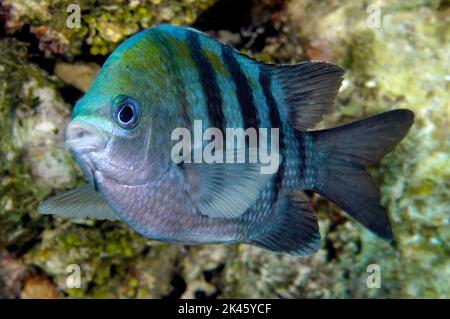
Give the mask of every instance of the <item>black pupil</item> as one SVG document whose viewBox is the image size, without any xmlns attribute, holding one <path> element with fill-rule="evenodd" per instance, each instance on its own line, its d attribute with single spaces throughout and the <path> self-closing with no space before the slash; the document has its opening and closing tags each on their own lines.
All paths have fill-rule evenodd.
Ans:
<svg viewBox="0 0 450 319">
<path fill-rule="evenodd" d="M 133 109 L 131 106 L 127 105 L 126 105 L 120 110 L 119 114 L 119 118 L 122 123 L 127 124 L 132 121 L 134 115 L 133 113 Z"/>
</svg>

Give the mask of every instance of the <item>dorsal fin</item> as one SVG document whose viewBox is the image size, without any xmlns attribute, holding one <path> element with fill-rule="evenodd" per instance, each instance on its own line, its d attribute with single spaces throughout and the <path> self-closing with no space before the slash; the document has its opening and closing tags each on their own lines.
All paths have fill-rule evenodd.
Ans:
<svg viewBox="0 0 450 319">
<path fill-rule="evenodd" d="M 307 61 L 291 65 L 274 65 L 266 64 L 262 67 L 270 73 L 274 82 L 281 86 L 287 108 L 285 109 L 286 115 L 293 127 L 298 130 L 303 131 L 313 127 L 320 122 L 324 114 L 330 110 L 334 102 L 342 81 L 344 72 L 339 66 L 325 62 L 311 62 Z"/>
</svg>

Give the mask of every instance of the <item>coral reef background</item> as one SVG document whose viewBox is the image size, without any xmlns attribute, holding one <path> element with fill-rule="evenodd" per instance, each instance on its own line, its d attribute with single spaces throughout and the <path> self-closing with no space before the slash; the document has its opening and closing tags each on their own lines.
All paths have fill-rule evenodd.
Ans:
<svg viewBox="0 0 450 319">
<path fill-rule="evenodd" d="M 179 297 L 196 298 L 258 297 L 273 298 L 450 298 L 450 4 L 448 0 L 379 1 L 297 0 L 121 0 L 100 1 L 88 0 L 2 0 L 0 17 L 0 298 L 175 298 Z M 319 216 L 323 247 L 315 256 L 304 258 L 283 256 L 245 245 L 178 246 L 161 243 L 143 238 L 121 223 L 83 219 L 75 220 L 39 215 L 36 210 L 38 203 L 48 196 L 84 182 L 81 172 L 63 146 L 63 133 L 74 104 L 86 91 L 108 54 L 123 40 L 138 31 L 160 23 L 192 25 L 261 60 L 282 63 L 288 63 L 307 59 L 331 61 L 345 67 L 346 75 L 333 113 L 327 116 L 320 127 L 328 127 L 395 108 L 410 108 L 416 113 L 416 122 L 406 139 L 373 170 L 376 181 L 381 186 L 382 203 L 388 207 L 394 230 L 395 242 L 390 244 L 375 237 L 326 200 L 314 195 L 310 199 Z M 67 5 L 77 3 L 82 11 L 80 28 L 67 28 Z M 80 265 L 81 288 L 67 288 L 67 267 L 72 264 Z M 371 289 L 366 285 L 369 264 L 380 265 L 381 287 Z"/>
</svg>

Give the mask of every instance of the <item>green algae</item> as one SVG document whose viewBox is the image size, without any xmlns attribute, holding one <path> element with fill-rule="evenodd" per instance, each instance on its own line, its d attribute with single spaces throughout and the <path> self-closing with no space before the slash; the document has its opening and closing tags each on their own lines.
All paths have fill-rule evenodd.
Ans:
<svg viewBox="0 0 450 319">
<path fill-rule="evenodd" d="M 28 79 L 30 73 L 39 73 L 36 69 L 28 70 L 22 66 L 26 62 L 27 45 L 11 40 L 1 40 L 0 45 L 0 93 L 0 166 L 1 170 L 0 181 L 0 233 L 0 250 L 12 245 L 20 247 L 21 243 L 31 241 L 42 226 L 38 221 L 31 219 L 29 213 L 34 211 L 38 202 L 43 198 L 43 194 L 35 188 L 29 165 L 23 159 L 26 151 L 14 142 L 14 126 L 10 124 L 16 120 L 15 112 L 17 104 L 32 105 L 33 101 L 22 101 L 20 95 L 23 83 Z M 28 224 L 29 229 L 17 225 Z"/>
<path fill-rule="evenodd" d="M 144 298 L 157 298 L 168 294 L 172 288 L 170 281 L 172 276 L 174 260 L 177 253 L 177 248 L 152 243 L 122 225 L 118 223 L 106 222 L 90 226 L 78 225 L 66 221 L 59 222 L 56 229 L 46 229 L 42 235 L 43 239 L 41 245 L 27 254 L 27 262 L 39 267 L 49 274 L 61 289 L 70 297 L 80 297 L 89 296 L 95 298 L 130 298 L 138 296 Z M 79 265 L 81 272 L 81 288 L 71 288 L 66 285 L 67 275 L 66 268 L 71 264 Z M 164 272 L 162 274 L 160 268 L 164 268 Z"/>
<path fill-rule="evenodd" d="M 68 10 L 68 6 L 75 3 L 71 0 L 43 1 L 39 0 L 25 1 L 16 1 L 6 0 L 2 3 L 9 11 L 10 18 L 6 26 L 11 32 L 18 30 L 28 23 L 40 41 L 40 48 L 50 54 L 61 54 L 72 57 L 80 53 L 84 44 L 89 45 L 91 55 L 107 55 L 122 41 L 140 30 L 148 28 L 155 24 L 166 23 L 178 25 L 184 25 L 193 23 L 200 13 L 213 4 L 216 0 L 137 0 L 131 1 L 117 0 L 102 2 L 91 0 L 82 0 L 76 2 L 80 9 L 80 27 L 69 28 L 66 23 L 68 19 L 72 21 L 73 10 Z"/>
</svg>

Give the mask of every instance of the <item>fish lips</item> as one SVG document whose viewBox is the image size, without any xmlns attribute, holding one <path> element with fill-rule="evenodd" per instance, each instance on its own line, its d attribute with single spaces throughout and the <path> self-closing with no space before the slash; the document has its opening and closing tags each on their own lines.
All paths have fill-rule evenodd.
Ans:
<svg viewBox="0 0 450 319">
<path fill-rule="evenodd" d="M 72 120 L 69 124 L 66 130 L 66 138 L 65 147 L 71 153 L 82 170 L 87 180 L 93 184 L 96 188 L 95 173 L 95 164 L 90 155 L 101 151 L 105 149 L 107 142 L 106 136 L 103 132 L 92 125 L 83 121 L 76 120 Z"/>
<path fill-rule="evenodd" d="M 89 154 L 81 154 L 76 151 L 76 150 L 69 148 L 68 149 L 75 159 L 80 168 L 81 168 L 84 175 L 87 181 L 88 181 L 94 185 L 96 184 L 95 177 L 95 166 L 94 162 L 90 159 Z"/>
<path fill-rule="evenodd" d="M 66 129 L 66 140 L 65 144 L 68 149 L 74 151 L 79 154 L 94 152 L 100 151 L 105 148 L 107 139 L 105 133 L 100 129 L 98 129 L 93 125 L 81 120 L 72 120 L 69 124 Z"/>
</svg>

